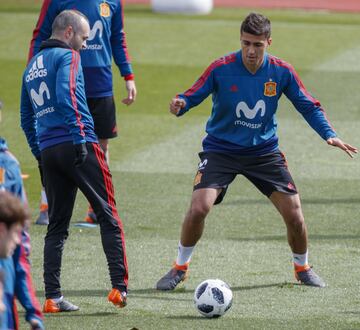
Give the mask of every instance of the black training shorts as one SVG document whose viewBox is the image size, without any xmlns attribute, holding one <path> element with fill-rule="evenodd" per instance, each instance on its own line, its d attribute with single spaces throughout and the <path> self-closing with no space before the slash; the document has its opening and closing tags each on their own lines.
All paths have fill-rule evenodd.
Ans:
<svg viewBox="0 0 360 330">
<path fill-rule="evenodd" d="M 294 182 L 288 169 L 286 160 L 284 156 L 280 151 L 260 156 L 241 156 L 236 154 L 211 152 L 203 152 L 199 153 L 200 160 L 197 173 L 194 180 L 194 190 L 205 188 L 223 189 L 214 204 L 220 204 L 225 195 L 228 187 L 238 174 L 243 175 L 253 183 L 262 193 L 268 197 L 275 191 L 283 192 L 289 194 L 296 194 L 297 190 Z"/>
<path fill-rule="evenodd" d="M 94 126 L 96 135 L 100 139 L 108 139 L 113 138 L 117 136 L 116 115 L 116 111 L 115 104 L 113 96 L 108 96 L 110 97 L 87 98 L 87 102 L 89 109 L 94 121 Z"/>
</svg>

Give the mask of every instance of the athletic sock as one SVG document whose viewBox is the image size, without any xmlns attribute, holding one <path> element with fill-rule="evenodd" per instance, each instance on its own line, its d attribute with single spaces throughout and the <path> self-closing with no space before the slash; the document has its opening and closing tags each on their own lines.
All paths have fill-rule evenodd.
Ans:
<svg viewBox="0 0 360 330">
<path fill-rule="evenodd" d="M 42 187 L 41 194 L 41 204 L 47 205 L 48 203 L 47 198 L 44 187 Z"/>
<path fill-rule="evenodd" d="M 59 303 L 63 300 L 63 296 L 62 296 L 58 298 L 52 298 L 52 299 L 55 303 Z"/>
<path fill-rule="evenodd" d="M 308 265 L 308 252 L 307 250 L 305 254 L 299 254 L 293 253 L 293 260 L 294 264 L 298 265 L 299 266 L 304 266 Z"/>
<path fill-rule="evenodd" d="M 184 247 L 179 241 L 178 248 L 178 255 L 176 260 L 176 264 L 179 265 L 185 265 L 185 264 L 190 262 L 191 256 L 195 246 L 188 247 Z"/>
</svg>

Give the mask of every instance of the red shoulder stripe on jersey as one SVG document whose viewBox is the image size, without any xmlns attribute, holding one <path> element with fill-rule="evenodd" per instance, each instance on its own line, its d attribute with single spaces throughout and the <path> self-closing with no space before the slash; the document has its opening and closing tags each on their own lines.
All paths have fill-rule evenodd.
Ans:
<svg viewBox="0 0 360 330">
<path fill-rule="evenodd" d="M 35 41 L 38 36 L 42 25 L 51 2 L 51 0 L 45 0 L 42 5 L 38 21 L 36 26 L 33 32 L 33 36 L 30 44 L 30 48 L 28 56 L 28 60 L 27 62 L 28 64 L 34 54 L 34 47 Z"/>
<path fill-rule="evenodd" d="M 76 92 L 76 75 L 78 71 L 79 59 L 79 55 L 76 51 L 72 50 L 72 58 L 70 68 L 70 94 L 72 102 L 73 108 L 74 109 L 77 123 L 80 130 L 80 135 L 84 137 L 85 136 L 85 132 L 83 130 L 84 126 L 82 122 L 81 121 L 81 114 L 78 110 L 76 95 L 75 90 Z"/>
<path fill-rule="evenodd" d="M 335 131 L 335 130 L 329 120 L 325 111 L 321 106 L 320 102 L 311 95 L 306 89 L 300 78 L 295 70 L 292 65 L 274 56 L 270 55 L 269 56 L 269 60 L 270 64 L 276 65 L 282 67 L 287 68 L 293 75 L 300 88 L 301 92 L 316 106 L 320 108 L 319 109 L 323 114 L 326 120 L 332 129 Z"/>
<path fill-rule="evenodd" d="M 269 60 L 270 64 L 272 64 L 283 67 L 287 68 L 292 73 L 302 92 L 308 99 L 312 101 L 315 105 L 320 107 L 320 102 L 311 95 L 306 89 L 297 73 L 293 67 L 288 63 L 280 59 L 270 55 Z"/>
<path fill-rule="evenodd" d="M 126 255 L 125 241 L 123 225 L 116 208 L 116 204 L 114 194 L 114 189 L 109 168 L 106 162 L 104 153 L 100 147 L 98 143 L 92 143 L 95 153 L 96 157 L 98 161 L 102 172 L 108 199 L 107 201 L 111 208 L 112 214 L 118 225 L 120 233 L 122 245 L 123 257 L 123 262 L 125 269 L 124 282 L 127 287 L 128 283 L 128 267 Z"/>
<path fill-rule="evenodd" d="M 213 70 L 218 67 L 224 65 L 226 65 L 235 61 L 236 59 L 236 54 L 234 53 L 218 59 L 213 62 L 205 71 L 201 76 L 190 89 L 189 89 L 183 94 L 186 96 L 190 96 L 193 94 L 203 86 Z"/>
</svg>

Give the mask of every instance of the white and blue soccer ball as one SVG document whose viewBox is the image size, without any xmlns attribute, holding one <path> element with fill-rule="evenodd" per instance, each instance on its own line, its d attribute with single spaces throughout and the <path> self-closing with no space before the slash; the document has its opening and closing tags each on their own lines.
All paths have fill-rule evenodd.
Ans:
<svg viewBox="0 0 360 330">
<path fill-rule="evenodd" d="M 204 316 L 210 318 L 214 318 L 219 317 L 225 314 L 230 308 L 232 304 L 233 295 L 231 290 L 229 286 L 223 281 L 218 279 L 209 279 L 200 283 L 195 290 L 194 297 L 194 304 L 199 313 Z"/>
</svg>

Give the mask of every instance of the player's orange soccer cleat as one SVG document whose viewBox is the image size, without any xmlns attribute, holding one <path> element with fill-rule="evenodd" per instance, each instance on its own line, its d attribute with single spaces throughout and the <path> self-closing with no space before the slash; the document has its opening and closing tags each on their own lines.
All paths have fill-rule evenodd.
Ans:
<svg viewBox="0 0 360 330">
<path fill-rule="evenodd" d="M 92 224 L 97 224 L 97 220 L 96 215 L 92 207 L 89 205 L 88 211 L 86 216 L 84 220 L 86 222 Z"/>
<path fill-rule="evenodd" d="M 46 299 L 43 308 L 43 312 L 46 313 L 54 313 L 65 312 L 78 311 L 79 307 L 69 302 L 62 298 L 63 299 L 59 302 L 55 302 L 55 300 L 53 299 Z"/>
<path fill-rule="evenodd" d="M 112 303 L 116 306 L 120 308 L 122 308 L 126 306 L 127 304 L 127 294 L 125 291 L 121 291 L 115 288 L 113 288 L 109 294 L 108 297 L 108 301 Z"/>
</svg>

